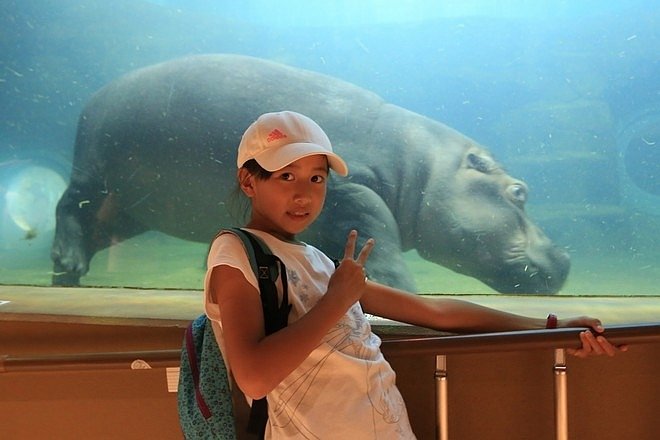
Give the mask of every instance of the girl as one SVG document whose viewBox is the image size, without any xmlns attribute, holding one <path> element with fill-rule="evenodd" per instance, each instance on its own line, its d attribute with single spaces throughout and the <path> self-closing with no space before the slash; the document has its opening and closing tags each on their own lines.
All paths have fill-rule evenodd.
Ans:
<svg viewBox="0 0 660 440">
<path fill-rule="evenodd" d="M 330 169 L 345 177 L 348 172 L 347 164 L 333 151 L 327 136 L 315 122 L 301 114 L 286 111 L 261 115 L 244 133 L 238 149 L 238 181 L 240 189 L 251 201 L 251 216 L 246 228 L 265 242 L 287 267 L 291 309 L 288 327 L 266 337 L 257 281 L 240 240 L 231 234 L 223 234 L 216 238 L 210 249 L 205 287 L 205 311 L 212 321 L 224 358 L 241 390 L 251 398 L 268 397 L 269 416 L 265 437 L 272 439 L 374 439 L 414 439 L 403 400 L 395 384 L 395 374 L 380 351 L 380 339 L 372 333 L 364 312 L 398 321 L 453 332 L 505 331 L 551 327 L 589 327 L 599 334 L 604 330 L 599 320 L 585 317 L 557 320 L 552 315 L 546 320 L 516 315 L 449 298 L 427 298 L 369 281 L 363 268 L 375 243 L 370 238 L 360 250 L 356 249 L 357 231 L 349 232 L 343 257 L 338 267 L 321 251 L 295 238 L 319 216 L 323 206 Z M 579 335 L 583 346 L 568 352 L 580 357 L 596 354 L 613 355 L 624 347 L 615 347 L 603 337 L 586 330 Z"/>
</svg>

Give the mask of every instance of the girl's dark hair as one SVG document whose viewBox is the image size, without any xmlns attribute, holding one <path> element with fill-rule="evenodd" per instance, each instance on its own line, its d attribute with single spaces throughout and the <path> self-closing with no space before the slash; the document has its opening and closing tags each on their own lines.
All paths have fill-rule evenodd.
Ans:
<svg viewBox="0 0 660 440">
<path fill-rule="evenodd" d="M 259 165 L 255 159 L 249 159 L 243 166 L 250 174 L 255 175 L 258 179 L 262 180 L 266 180 L 270 178 L 273 173 L 264 169 Z"/>
<path fill-rule="evenodd" d="M 243 224 L 248 220 L 250 213 L 250 204 L 248 199 L 241 190 L 238 181 L 229 197 L 228 209 L 231 217 L 238 223 L 235 224 Z M 271 177 L 273 173 L 264 169 L 258 164 L 256 160 L 252 159 L 243 164 L 243 166 L 247 171 L 258 179 L 263 180 L 267 180 Z"/>
</svg>

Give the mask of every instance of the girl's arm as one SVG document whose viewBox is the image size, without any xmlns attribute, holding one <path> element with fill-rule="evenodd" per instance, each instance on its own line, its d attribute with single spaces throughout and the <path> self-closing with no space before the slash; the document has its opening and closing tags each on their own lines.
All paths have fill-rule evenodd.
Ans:
<svg viewBox="0 0 660 440">
<path fill-rule="evenodd" d="M 507 331 L 544 328 L 546 324 L 546 319 L 536 319 L 508 313 L 500 311 L 458 299 L 438 297 L 433 298 L 413 294 L 373 282 L 369 280 L 367 289 L 361 299 L 361 303 L 365 312 L 393 320 L 439 330 L 458 332 L 476 332 Z"/>
<path fill-rule="evenodd" d="M 365 312 L 390 319 L 424 327 L 453 332 L 487 332 L 541 329 L 546 328 L 546 318 L 533 318 L 501 311 L 458 299 L 446 298 L 431 298 L 413 294 L 369 281 L 366 289 L 360 301 Z M 583 346 L 579 349 L 569 349 L 568 353 L 581 357 L 593 354 L 606 354 L 612 356 L 619 350 L 626 351 L 626 346 L 615 347 L 602 336 L 595 336 L 590 330 L 579 334 Z M 587 316 L 558 320 L 559 327 L 588 327 L 601 334 L 604 330 L 599 320 Z"/>
<path fill-rule="evenodd" d="M 267 337 L 265 336 L 263 314 L 259 292 L 249 283 L 238 269 L 223 265 L 213 268 L 210 283 L 210 297 L 219 305 L 225 344 L 225 355 L 238 385 L 245 394 L 256 399 L 263 397 L 285 378 L 310 354 L 330 328 L 338 321 L 355 300 L 344 298 L 340 295 L 325 295 L 310 311 L 295 322 Z"/>
</svg>

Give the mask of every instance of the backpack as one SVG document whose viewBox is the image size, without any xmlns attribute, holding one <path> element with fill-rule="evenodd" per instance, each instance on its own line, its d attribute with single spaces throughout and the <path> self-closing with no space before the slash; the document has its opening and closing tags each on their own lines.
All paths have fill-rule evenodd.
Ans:
<svg viewBox="0 0 660 440">
<path fill-rule="evenodd" d="M 177 401 L 180 424 L 185 438 L 189 440 L 233 440 L 246 431 L 245 427 L 237 426 L 236 418 L 238 406 L 246 401 L 235 384 L 231 387 L 229 375 L 215 338 L 210 320 L 203 314 L 198 317 L 187 327 L 182 347 Z M 225 232 L 232 233 L 241 239 L 247 253 L 250 263 L 258 281 L 263 310 L 266 336 L 271 334 L 287 325 L 288 315 L 291 307 L 288 300 L 286 268 L 280 259 L 272 254 L 266 244 L 250 233 L 238 228 L 220 230 L 216 237 Z M 253 401 L 247 425 L 247 432 L 263 439 L 268 416 L 266 397 Z M 278 305 L 277 287 L 275 283 L 279 273 L 283 288 L 282 302 Z M 232 399 L 232 387 L 234 390 L 234 402 Z"/>
</svg>

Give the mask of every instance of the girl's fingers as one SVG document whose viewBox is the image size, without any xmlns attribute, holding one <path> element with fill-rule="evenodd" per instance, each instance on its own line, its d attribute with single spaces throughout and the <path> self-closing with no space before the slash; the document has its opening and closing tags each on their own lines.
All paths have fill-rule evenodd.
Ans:
<svg viewBox="0 0 660 440">
<path fill-rule="evenodd" d="M 373 238 L 369 238 L 361 249 L 356 260 L 354 257 L 357 239 L 358 234 L 356 230 L 350 230 L 345 247 L 344 256 L 342 262 L 349 261 L 358 265 L 362 270 L 364 277 L 364 268 L 367 260 L 375 244 L 375 240 Z"/>
<path fill-rule="evenodd" d="M 369 238 L 361 250 L 356 261 L 361 265 L 364 266 L 375 244 L 375 240 L 373 238 Z"/>
<path fill-rule="evenodd" d="M 595 335 L 590 331 L 588 330 L 580 333 L 580 337 L 582 344 L 581 348 L 577 349 L 567 349 L 567 352 L 572 355 L 583 358 L 593 355 L 603 355 L 614 356 L 619 351 L 627 351 L 628 347 L 624 345 L 616 346 L 610 343 L 607 338 L 601 335 Z"/>
<path fill-rule="evenodd" d="M 596 339 L 596 338 L 591 331 L 587 330 L 587 331 L 582 332 L 581 337 L 582 335 L 583 345 L 586 349 L 587 347 L 589 353 L 594 353 L 599 355 L 603 354 L 603 350 L 600 344 Z"/>
<path fill-rule="evenodd" d="M 357 231 L 355 230 L 351 230 L 348 236 L 345 248 L 345 251 L 343 259 L 345 260 L 348 259 L 353 259 L 354 257 L 356 240 L 357 238 Z"/>
</svg>

